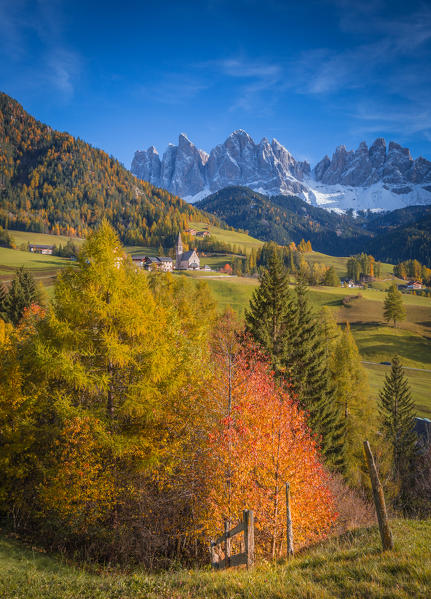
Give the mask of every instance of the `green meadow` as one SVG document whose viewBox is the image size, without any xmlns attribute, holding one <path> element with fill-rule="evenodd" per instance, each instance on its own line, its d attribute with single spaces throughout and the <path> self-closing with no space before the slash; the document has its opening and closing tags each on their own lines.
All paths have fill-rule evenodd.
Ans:
<svg viewBox="0 0 431 599">
<path fill-rule="evenodd" d="M 11 236 L 13 237 L 18 248 L 22 244 L 32 243 L 46 245 L 65 245 L 71 238 L 74 243 L 81 244 L 85 241 L 81 238 L 73 237 L 73 238 L 62 235 L 56 235 L 13 230 L 15 231 L 10 231 Z"/>
<path fill-rule="evenodd" d="M 257 248 L 263 245 L 263 242 L 252 237 L 245 233 L 226 230 L 206 223 L 196 222 L 191 222 L 190 227 L 198 231 L 208 230 L 213 237 L 218 240 L 227 243 L 238 246 L 246 250 L 250 250 L 253 248 Z"/>
<path fill-rule="evenodd" d="M 330 538 L 319 546 L 302 551 L 289 561 L 269 562 L 261 563 L 249 570 L 239 568 L 213 572 L 210 568 L 174 569 L 158 573 L 150 573 L 138 568 L 129 568 L 126 572 L 110 568 L 84 566 L 42 552 L 38 548 L 4 536 L 0 537 L 0 598 L 5 599 L 241 599 L 395 599 L 429 598 L 431 586 L 431 553 L 429 543 L 431 536 L 431 520 L 393 520 L 391 524 L 395 545 L 392 551 L 382 552 L 377 526 L 355 530 L 338 537 Z"/>
</svg>

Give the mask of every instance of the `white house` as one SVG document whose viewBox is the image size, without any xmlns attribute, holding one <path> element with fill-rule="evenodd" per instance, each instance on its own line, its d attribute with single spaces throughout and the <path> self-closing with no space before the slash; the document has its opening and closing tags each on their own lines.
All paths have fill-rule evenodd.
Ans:
<svg viewBox="0 0 431 599">
<path fill-rule="evenodd" d="M 29 251 L 33 253 L 37 253 L 47 255 L 52 255 L 54 246 L 52 245 L 51 245 L 30 244 L 29 245 Z"/>
</svg>

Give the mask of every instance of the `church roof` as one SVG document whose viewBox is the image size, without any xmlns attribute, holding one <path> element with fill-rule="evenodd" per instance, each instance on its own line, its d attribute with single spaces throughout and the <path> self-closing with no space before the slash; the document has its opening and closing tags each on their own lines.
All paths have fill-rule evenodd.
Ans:
<svg viewBox="0 0 431 599">
<path fill-rule="evenodd" d="M 190 259 L 195 252 L 195 250 L 191 250 L 184 252 L 181 256 L 181 261 L 184 261 Z"/>
</svg>

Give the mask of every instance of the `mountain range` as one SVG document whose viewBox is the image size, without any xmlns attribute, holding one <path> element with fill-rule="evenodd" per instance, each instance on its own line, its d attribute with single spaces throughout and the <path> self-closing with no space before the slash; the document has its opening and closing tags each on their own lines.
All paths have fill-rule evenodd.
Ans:
<svg viewBox="0 0 431 599">
<path fill-rule="evenodd" d="M 431 204 L 431 162 L 422 157 L 413 160 L 409 150 L 392 141 L 387 145 L 384 139 L 378 137 L 370 147 L 362 141 L 357 149 L 348 151 L 344 145 L 338 146 L 330 159 L 327 155 L 312 168 L 307 161 L 297 161 L 288 150 L 275 139 L 264 138 L 257 144 L 246 131 L 240 129 L 234 132 L 221 144 L 212 149 L 209 154 L 197 148 L 183 133 L 179 135 L 178 145 L 170 144 L 161 158 L 154 146 L 135 153 L 130 170 L 139 178 L 164 188 L 190 202 L 194 202 L 228 186 L 245 186 L 265 195 L 295 195 L 312 205 L 340 212 L 350 210 L 392 210 L 412 205 Z"/>
<path fill-rule="evenodd" d="M 301 190 L 293 184 L 303 185 L 313 175 L 307 162 L 298 162 L 276 141 L 262 143 L 264 158 L 261 170 L 266 172 L 268 192 L 263 194 L 246 187 L 225 187 L 193 205 L 153 184 L 159 182 L 154 178 L 149 182 L 138 179 L 113 157 L 83 141 L 40 122 L 25 111 L 20 104 L 5 94 L 0 93 L 0 225 L 7 228 L 85 236 L 105 218 L 113 224 L 124 242 L 133 245 L 173 247 L 178 234 L 196 220 L 248 230 L 255 237 L 284 244 L 304 238 L 311 241 L 314 249 L 337 255 L 348 255 L 367 250 L 379 259 L 394 262 L 409 258 L 416 258 L 431 265 L 431 205 L 412 206 L 385 213 L 351 213 L 324 209 L 298 197 Z M 184 136 L 179 143 L 189 160 L 189 170 L 182 175 L 178 165 L 184 161 L 173 148 L 171 152 L 171 172 L 178 194 L 181 186 L 195 181 L 196 189 L 202 184 L 202 171 L 193 167 L 197 164 L 210 164 L 222 186 L 228 179 L 230 160 L 222 167 L 223 145 L 211 156 L 200 153 Z M 241 132 L 230 137 L 228 154 L 243 158 L 250 165 L 256 149 L 247 135 Z M 426 183 L 417 181 L 426 178 L 426 161 L 411 161 L 409 169 L 396 166 L 404 178 L 415 177 L 417 186 L 426 187 Z M 343 171 L 338 160 L 321 164 L 319 178 L 328 180 Z M 373 158 L 372 164 L 379 164 L 383 177 L 389 177 L 394 168 L 384 171 L 394 147 L 384 154 L 385 160 Z M 363 165 L 350 171 L 364 183 L 366 169 Z M 160 176 L 164 175 L 163 184 L 167 186 L 168 170 L 160 163 Z M 369 183 L 379 175 L 374 165 L 368 176 Z M 288 194 L 287 174 L 295 192 Z M 283 193 L 273 194 L 274 189 L 283 184 Z M 278 175 L 270 179 L 271 169 L 276 167 Z M 345 161 L 358 162 L 342 153 Z M 252 177 L 252 167 L 247 172 L 247 180 Z"/>
</svg>

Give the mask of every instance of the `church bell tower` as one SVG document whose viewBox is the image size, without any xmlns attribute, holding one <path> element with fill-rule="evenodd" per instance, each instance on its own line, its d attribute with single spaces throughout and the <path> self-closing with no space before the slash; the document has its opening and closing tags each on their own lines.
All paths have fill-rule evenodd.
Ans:
<svg viewBox="0 0 431 599">
<path fill-rule="evenodd" d="M 179 233 L 177 242 L 176 247 L 176 270 L 180 268 L 182 253 L 183 255 L 183 245 L 181 237 L 181 234 Z"/>
</svg>

